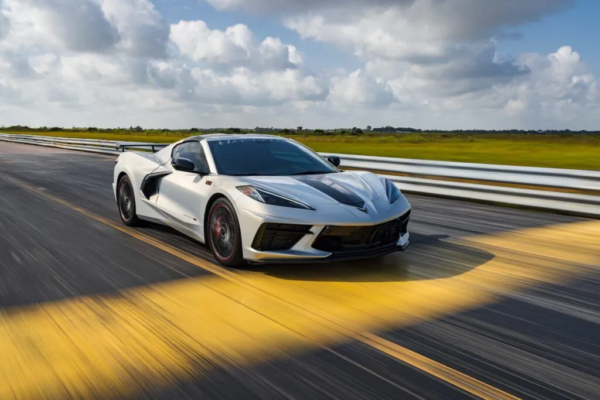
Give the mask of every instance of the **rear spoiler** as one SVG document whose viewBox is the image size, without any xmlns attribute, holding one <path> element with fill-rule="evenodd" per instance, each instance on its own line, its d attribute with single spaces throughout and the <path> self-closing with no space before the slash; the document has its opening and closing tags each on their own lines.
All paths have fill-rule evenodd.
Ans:
<svg viewBox="0 0 600 400">
<path fill-rule="evenodd" d="M 130 143 L 126 144 L 117 144 L 117 150 L 124 152 L 128 149 L 141 149 L 150 148 L 154 154 L 155 153 L 162 148 L 169 146 L 169 144 L 163 144 L 141 143 L 137 144 L 139 143 L 133 144 L 134 143 Z"/>
</svg>

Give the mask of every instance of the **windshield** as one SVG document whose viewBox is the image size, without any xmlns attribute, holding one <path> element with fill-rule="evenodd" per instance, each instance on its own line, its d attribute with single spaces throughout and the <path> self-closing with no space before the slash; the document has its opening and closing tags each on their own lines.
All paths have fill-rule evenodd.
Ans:
<svg viewBox="0 0 600 400">
<path fill-rule="evenodd" d="M 336 168 L 320 156 L 298 144 L 280 139 L 242 139 L 240 140 L 215 140 L 208 141 L 219 174 L 239 176 L 263 175 L 276 176 L 331 173 L 338 172 Z"/>
</svg>

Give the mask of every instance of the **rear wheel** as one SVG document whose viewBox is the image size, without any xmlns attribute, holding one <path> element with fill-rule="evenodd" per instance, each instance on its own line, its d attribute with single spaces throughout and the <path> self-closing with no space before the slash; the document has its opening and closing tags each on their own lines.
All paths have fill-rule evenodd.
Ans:
<svg viewBox="0 0 600 400">
<path fill-rule="evenodd" d="M 128 176 L 124 175 L 119 181 L 117 189 L 117 200 L 120 216 L 123 223 L 129 226 L 134 226 L 138 225 L 140 221 L 136 213 L 135 197 L 132 184 Z"/>
<path fill-rule="evenodd" d="M 242 267 L 245 263 L 242 253 L 241 236 L 238 219 L 231 203 L 226 198 L 220 198 L 211 207 L 208 220 L 208 241 L 213 254 L 217 261 L 221 264 L 228 267 Z"/>
</svg>

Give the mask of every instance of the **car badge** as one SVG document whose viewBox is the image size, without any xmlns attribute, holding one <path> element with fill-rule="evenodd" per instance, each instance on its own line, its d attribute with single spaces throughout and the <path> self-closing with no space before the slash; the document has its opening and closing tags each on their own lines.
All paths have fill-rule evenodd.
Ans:
<svg viewBox="0 0 600 400">
<path fill-rule="evenodd" d="M 366 206 L 364 207 L 358 207 L 356 208 L 360 211 L 368 214 L 368 210 Z"/>
</svg>

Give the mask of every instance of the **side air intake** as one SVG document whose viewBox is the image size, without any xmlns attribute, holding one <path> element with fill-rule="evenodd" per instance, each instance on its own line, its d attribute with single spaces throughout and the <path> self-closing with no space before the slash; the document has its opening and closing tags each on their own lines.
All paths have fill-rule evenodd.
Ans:
<svg viewBox="0 0 600 400">
<path fill-rule="evenodd" d="M 310 230 L 313 226 L 305 225 L 281 224 L 264 223 L 257 233 L 252 246 L 255 249 L 261 251 L 281 251 L 288 250 L 295 246 L 305 235 L 312 234 Z"/>
<path fill-rule="evenodd" d="M 158 195 L 159 191 L 159 183 L 160 179 L 172 173 L 169 171 L 165 171 L 163 172 L 159 172 L 150 174 L 145 177 L 143 181 L 141 186 L 141 190 L 144 195 L 146 199 L 150 200 L 154 196 Z"/>
</svg>

